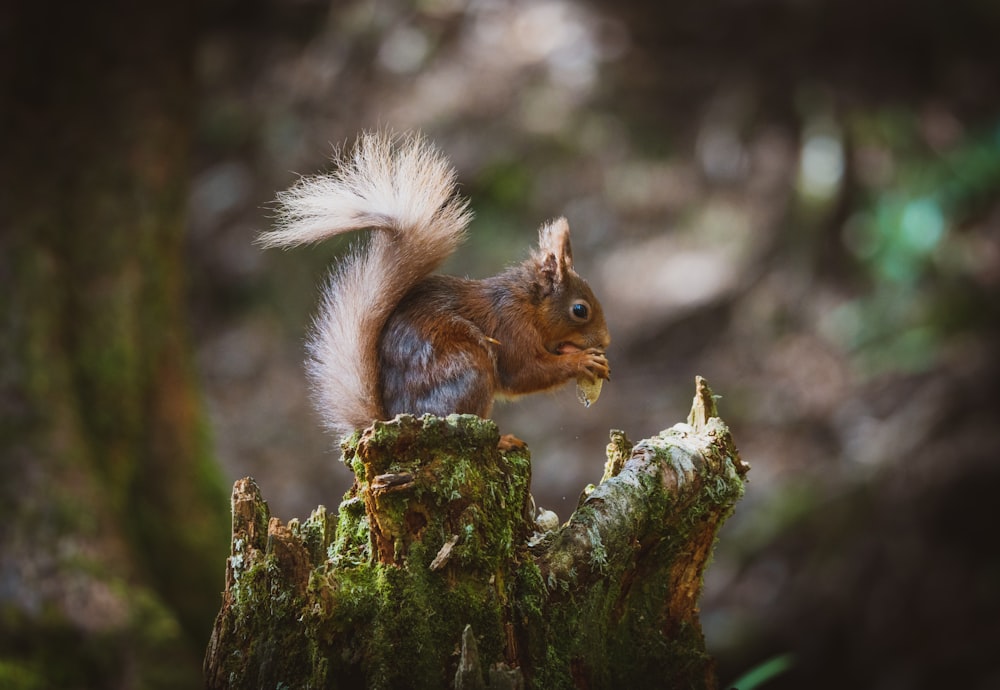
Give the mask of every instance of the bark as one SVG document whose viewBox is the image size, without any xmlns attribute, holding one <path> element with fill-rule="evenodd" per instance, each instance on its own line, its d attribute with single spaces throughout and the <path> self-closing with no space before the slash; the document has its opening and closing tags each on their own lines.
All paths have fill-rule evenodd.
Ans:
<svg viewBox="0 0 1000 690">
<path fill-rule="evenodd" d="M 542 533 L 531 516 L 530 459 L 526 449 L 499 450 L 496 425 L 472 416 L 399 418 L 378 424 L 344 441 L 344 458 L 357 481 L 340 506 L 336 521 L 321 506 L 303 523 L 272 518 L 256 484 L 249 478 L 236 482 L 233 494 L 233 535 L 223 603 L 204 662 L 208 687 L 388 688 L 425 687 L 487 688 L 716 687 L 714 669 L 701 632 L 697 606 L 703 575 L 718 530 L 741 496 L 746 470 L 704 382 L 700 378 L 690 419 L 633 446 L 621 432 L 613 432 L 603 481 L 584 490 L 577 509 L 564 524 Z"/>
</svg>

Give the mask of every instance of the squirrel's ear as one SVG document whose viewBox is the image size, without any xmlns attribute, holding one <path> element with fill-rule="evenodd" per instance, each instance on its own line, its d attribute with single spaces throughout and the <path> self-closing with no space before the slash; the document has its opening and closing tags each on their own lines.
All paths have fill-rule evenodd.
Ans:
<svg viewBox="0 0 1000 690">
<path fill-rule="evenodd" d="M 567 273 L 572 270 L 572 252 L 569 233 L 569 226 L 566 218 L 559 218 L 539 228 L 539 247 L 535 257 L 541 273 L 550 287 L 563 282 Z"/>
</svg>

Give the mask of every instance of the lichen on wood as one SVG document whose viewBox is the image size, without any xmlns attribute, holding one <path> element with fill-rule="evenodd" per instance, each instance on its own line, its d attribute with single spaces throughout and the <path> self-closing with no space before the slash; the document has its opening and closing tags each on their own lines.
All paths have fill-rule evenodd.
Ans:
<svg viewBox="0 0 1000 690">
<path fill-rule="evenodd" d="M 249 478 L 237 481 L 233 495 L 233 537 L 223 600 L 205 662 L 207 685 L 212 688 L 371 688 L 448 687 L 477 688 L 665 687 L 715 688 L 714 670 L 701 633 L 697 605 L 704 570 L 718 530 L 742 494 L 746 471 L 706 384 L 700 378 L 690 419 L 633 446 L 622 432 L 613 432 L 604 479 L 582 497 L 578 508 L 563 525 L 540 536 L 531 514 L 529 454 L 525 448 L 498 445 L 500 435 L 493 422 L 468 415 L 416 418 L 405 414 L 345 439 L 343 461 L 355 472 L 356 482 L 340 506 L 335 522 L 321 506 L 306 521 L 285 524 L 271 516 L 256 484 Z"/>
</svg>

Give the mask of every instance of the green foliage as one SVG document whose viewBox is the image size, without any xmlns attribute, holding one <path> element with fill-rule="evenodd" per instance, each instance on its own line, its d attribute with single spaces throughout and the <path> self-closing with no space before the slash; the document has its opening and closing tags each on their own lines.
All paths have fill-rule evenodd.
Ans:
<svg viewBox="0 0 1000 690">
<path fill-rule="evenodd" d="M 967 283 L 975 269 L 975 242 L 961 233 L 962 226 L 977 215 L 1000 187 L 1000 128 L 974 136 L 943 155 L 916 145 L 914 128 L 901 125 L 899 113 L 885 115 L 886 122 L 877 127 L 871 122 L 859 126 L 863 144 L 891 149 L 896 172 L 888 184 L 870 189 L 861 210 L 847 222 L 845 239 L 866 272 L 871 289 L 830 314 L 826 329 L 853 352 L 863 371 L 871 373 L 888 370 L 920 371 L 932 365 L 942 343 L 951 335 L 978 327 L 987 319 L 988 300 L 977 306 Z"/>
<path fill-rule="evenodd" d="M 776 656 L 766 660 L 755 667 L 728 686 L 735 690 L 754 690 L 764 685 L 769 681 L 782 674 L 793 666 L 794 660 L 791 655 L 786 654 Z"/>
</svg>

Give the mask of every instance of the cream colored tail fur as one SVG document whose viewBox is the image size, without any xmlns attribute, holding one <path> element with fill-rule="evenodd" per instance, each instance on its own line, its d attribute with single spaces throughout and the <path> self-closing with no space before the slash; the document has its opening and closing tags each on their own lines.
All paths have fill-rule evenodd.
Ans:
<svg viewBox="0 0 1000 690">
<path fill-rule="evenodd" d="M 380 133 L 362 134 L 353 150 L 335 156 L 337 167 L 334 173 L 304 178 L 290 189 L 278 195 L 279 215 L 275 229 L 260 236 L 259 243 L 266 247 L 288 247 L 319 242 L 333 236 L 364 228 L 376 229 L 366 244 L 355 249 L 330 273 L 308 343 L 307 372 L 311 382 L 315 403 L 328 428 L 339 435 L 348 433 L 384 416 L 378 384 L 377 339 L 389 315 L 407 292 L 440 265 L 462 241 L 471 216 L 466 201 L 455 194 L 455 172 L 441 153 L 418 134 L 400 138 Z"/>
</svg>

